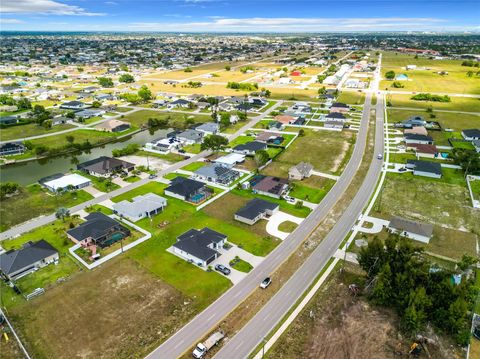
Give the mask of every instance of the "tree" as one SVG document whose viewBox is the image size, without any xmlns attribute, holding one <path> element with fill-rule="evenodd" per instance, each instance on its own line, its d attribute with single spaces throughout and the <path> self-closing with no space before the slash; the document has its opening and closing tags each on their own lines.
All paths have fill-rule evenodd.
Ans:
<svg viewBox="0 0 480 359">
<path fill-rule="evenodd" d="M 226 65 L 225 68 L 226 71 L 230 71 L 231 70 L 231 66 L 230 65 Z"/>
<path fill-rule="evenodd" d="M 22 97 L 16 103 L 16 107 L 17 105 L 18 110 L 28 110 L 32 108 L 32 106 L 30 100 L 26 98 Z"/>
<path fill-rule="evenodd" d="M 142 85 L 138 92 L 138 96 L 145 102 L 150 100 L 153 98 L 152 94 L 150 90 L 146 85 Z"/>
<path fill-rule="evenodd" d="M 125 83 L 133 83 L 135 81 L 134 77 L 130 74 L 124 74 L 119 77 L 119 81 Z"/>
<path fill-rule="evenodd" d="M 480 172 L 480 154 L 473 150 L 454 148 L 452 152 L 452 156 L 454 163 L 462 167 L 465 172 L 465 175 L 469 174 L 474 174 Z"/>
<path fill-rule="evenodd" d="M 466 75 L 469 77 L 473 77 L 474 74 L 473 71 L 468 71 Z"/>
<path fill-rule="evenodd" d="M 265 150 L 260 150 L 255 153 L 254 159 L 258 167 L 262 166 L 267 163 L 270 158 L 270 157 L 267 151 Z"/>
<path fill-rule="evenodd" d="M 14 194 L 20 189 L 20 185 L 14 182 L 7 182 L 3 183 L 0 183 L 0 198 L 3 200 L 7 198 L 10 195 Z"/>
<path fill-rule="evenodd" d="M 304 137 L 305 136 L 305 132 L 304 129 L 300 129 L 298 133 L 299 138 L 300 137 Z"/>
<path fill-rule="evenodd" d="M 70 143 L 70 144 L 74 142 L 75 139 L 73 135 L 66 135 L 66 137 L 65 137 L 68 143 Z"/>
<path fill-rule="evenodd" d="M 62 207 L 61 207 L 56 210 L 55 217 L 58 219 L 62 219 L 62 222 L 65 222 L 65 218 L 67 218 L 70 216 L 70 212 L 69 209 Z"/>
<path fill-rule="evenodd" d="M 140 96 L 137 94 L 127 93 L 120 96 L 120 97 L 126 101 L 132 104 L 138 104 L 141 100 Z"/>
<path fill-rule="evenodd" d="M 70 111 L 65 114 L 65 115 L 67 118 L 74 119 L 75 117 L 75 113 L 74 111 Z"/>
<path fill-rule="evenodd" d="M 222 112 L 220 115 L 220 126 L 224 129 L 230 126 L 230 114 L 226 112 Z"/>
<path fill-rule="evenodd" d="M 267 99 L 268 98 L 271 96 L 271 91 L 267 89 L 264 91 L 264 95 Z"/>
<path fill-rule="evenodd" d="M 326 94 L 327 91 L 325 87 L 321 87 L 320 89 L 319 87 L 318 93 L 319 95 L 323 95 Z"/>
<path fill-rule="evenodd" d="M 97 80 L 100 86 L 107 88 L 110 88 L 114 86 L 112 79 L 107 77 L 98 77 Z"/>
<path fill-rule="evenodd" d="M 204 139 L 201 145 L 201 150 L 208 150 L 217 151 L 223 148 L 227 145 L 228 145 L 228 140 L 227 138 L 220 135 L 217 135 L 213 134 L 215 135 L 210 135 L 204 138 Z"/>
<path fill-rule="evenodd" d="M 101 102 L 97 101 L 93 101 L 92 103 L 92 107 L 94 108 L 98 108 L 101 107 Z"/>
<path fill-rule="evenodd" d="M 389 80 L 393 80 L 395 77 L 395 72 L 393 71 L 389 71 L 385 73 L 385 78 Z"/>
<path fill-rule="evenodd" d="M 369 243 L 367 247 L 362 247 L 358 255 L 358 261 L 363 270 L 367 273 L 367 278 L 371 279 L 376 276 L 383 264 L 384 260 L 384 253 L 383 244 L 381 240 L 376 236 Z"/>
</svg>

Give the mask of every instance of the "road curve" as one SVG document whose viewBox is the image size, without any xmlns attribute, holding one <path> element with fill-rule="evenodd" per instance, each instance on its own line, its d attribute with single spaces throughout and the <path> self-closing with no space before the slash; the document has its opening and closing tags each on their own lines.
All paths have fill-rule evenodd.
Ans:
<svg viewBox="0 0 480 359">
<path fill-rule="evenodd" d="M 368 93 L 366 97 L 361 124 L 353 153 L 344 171 L 336 183 L 324 198 L 319 206 L 304 220 L 300 226 L 269 254 L 267 258 L 256 267 L 240 282 L 225 293 L 207 308 L 146 357 L 148 359 L 163 359 L 177 358 L 183 354 L 210 331 L 226 316 L 256 289 L 261 281 L 275 271 L 277 267 L 283 263 L 312 232 L 331 210 L 350 184 L 361 162 L 365 147 L 370 113 L 372 95 Z M 242 347 L 245 339 L 235 340 L 230 341 L 237 344 L 233 346 L 227 344 L 229 349 L 222 350 L 219 355 L 230 358 L 236 357 L 241 358 L 247 355 L 257 344 L 250 346 L 238 356 L 232 353 Z M 248 336 L 253 343 L 257 341 L 257 333 L 250 333 Z M 333 253 L 339 244 L 331 241 L 323 241 L 331 244 Z M 310 283 L 315 276 L 304 277 Z M 276 307 L 273 312 L 278 312 L 282 317 L 285 312 L 280 312 Z M 292 291 L 289 295 L 296 295 Z M 366 201 L 361 203 L 362 208 Z M 267 326 L 264 331 L 268 333 Z M 381 166 L 380 161 L 377 165 Z M 264 318 L 268 317 L 268 313 Z"/>
<path fill-rule="evenodd" d="M 345 238 L 366 205 L 374 190 L 382 168 L 382 162 L 376 158 L 376 154 L 383 153 L 384 142 L 383 131 L 384 115 L 383 100 L 379 99 L 377 105 L 377 116 L 375 136 L 375 152 L 368 172 L 359 190 L 346 210 L 329 233 L 303 264 L 288 281 L 252 319 L 230 340 L 225 344 L 215 357 L 217 359 L 237 359 L 246 358 L 263 340 L 275 327 L 289 310 L 308 289 L 320 273 Z M 351 171 L 348 175 L 353 175 L 357 168 L 353 164 L 361 163 L 361 158 L 366 144 L 367 122 L 362 118 L 357 147 L 352 157 L 353 162 L 351 167 L 344 172 Z M 370 109 L 370 93 L 366 100 L 365 107 Z"/>
</svg>

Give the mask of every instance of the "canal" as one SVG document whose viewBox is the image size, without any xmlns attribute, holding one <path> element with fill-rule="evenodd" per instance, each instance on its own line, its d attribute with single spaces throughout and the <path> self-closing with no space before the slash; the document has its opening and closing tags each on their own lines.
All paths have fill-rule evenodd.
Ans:
<svg viewBox="0 0 480 359">
<path fill-rule="evenodd" d="M 11 181 L 24 185 L 28 185 L 36 182 L 40 179 L 47 176 L 58 173 L 64 173 L 76 169 L 76 165 L 83 162 L 103 156 L 111 156 L 113 149 L 122 148 L 129 144 L 134 143 L 138 144 L 142 146 L 147 142 L 157 138 L 165 136 L 170 130 L 159 129 L 153 133 L 149 131 L 142 131 L 120 140 L 116 142 L 112 142 L 100 147 L 95 147 L 88 151 L 84 151 L 75 153 L 71 153 L 67 155 L 48 158 L 32 161 L 4 166 L 0 170 L 0 182 L 6 182 Z"/>
</svg>

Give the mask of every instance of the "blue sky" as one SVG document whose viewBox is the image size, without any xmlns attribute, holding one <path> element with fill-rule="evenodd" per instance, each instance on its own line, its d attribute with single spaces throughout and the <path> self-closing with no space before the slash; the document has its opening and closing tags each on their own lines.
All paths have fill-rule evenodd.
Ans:
<svg viewBox="0 0 480 359">
<path fill-rule="evenodd" d="M 2 0 L 0 8 L 0 30 L 100 31 L 164 31 L 187 32 L 272 32 L 375 31 L 480 31 L 480 9 L 479 0 L 472 1 L 450 0 L 385 0 L 381 1 L 343 0 L 255 0 L 70 0 Z"/>
</svg>

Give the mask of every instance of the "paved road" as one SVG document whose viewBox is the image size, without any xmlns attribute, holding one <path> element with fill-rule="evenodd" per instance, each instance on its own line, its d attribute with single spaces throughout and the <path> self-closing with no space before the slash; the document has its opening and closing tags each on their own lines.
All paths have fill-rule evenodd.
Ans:
<svg viewBox="0 0 480 359">
<path fill-rule="evenodd" d="M 315 210 L 279 246 L 274 249 L 262 263 L 253 269 L 247 277 L 230 289 L 191 321 L 146 357 L 148 359 L 154 359 L 177 358 L 192 347 L 197 341 L 203 337 L 257 288 L 260 282 L 276 270 L 314 230 L 327 215 L 348 187 L 360 164 L 366 144 L 366 140 L 372 95 L 367 93 L 360 129 L 352 156 L 340 178 Z M 279 310 L 285 306 L 269 307 L 260 320 L 259 324 L 255 318 L 254 325 L 242 330 L 243 336 L 235 337 L 219 353 L 219 358 L 244 358 L 270 330 L 272 322 L 277 322 L 275 315 L 281 318 L 288 309 L 284 310 Z M 306 282 L 310 283 L 316 276 L 317 267 L 304 273 L 300 271 L 296 274 L 302 277 L 300 282 L 287 291 L 282 290 L 287 305 L 304 291 L 302 286 Z M 325 263 L 335 252 L 344 236 L 337 240 L 338 236 L 334 235 L 335 240 L 324 240 L 322 248 L 328 246 L 330 254 L 325 256 Z M 381 165 L 380 161 L 373 165 L 375 171 L 369 175 L 369 179 L 375 182 Z M 354 203 L 362 209 L 368 199 L 368 194 L 366 199 L 358 199 Z M 378 150 L 383 145 L 382 126 L 379 131 L 380 136 Z M 283 296 L 274 296 L 279 303 L 283 301 Z M 346 228 L 347 231 L 352 227 L 353 223 Z M 353 220 L 357 219 L 356 213 Z M 298 285 L 298 290 L 293 289 Z M 351 218 L 352 214 L 347 217 Z M 270 316 L 273 320 L 269 320 Z"/>
<path fill-rule="evenodd" d="M 52 215 L 41 216 L 19 225 L 1 233 L 0 234 L 0 241 L 16 236 L 52 222 L 56 220 L 55 214 L 50 214 Z M 99 203 L 111 198 L 127 192 L 154 180 L 146 178 L 129 185 L 82 203 L 70 208 L 70 213 L 74 213 L 85 208 Z M 183 161 L 174 164 L 165 169 L 158 172 L 158 177 L 160 177 L 171 172 L 173 172 L 189 164 L 199 160 L 212 153 L 209 151 L 204 151 Z M 247 123 L 228 139 L 232 140 L 236 138 L 254 126 L 284 102 L 279 100 L 278 102 L 262 114 L 257 116 Z"/>
<path fill-rule="evenodd" d="M 298 300 L 318 276 L 329 260 L 335 253 L 365 207 L 374 190 L 382 169 L 382 161 L 376 159 L 376 154 L 383 153 L 384 145 L 383 126 L 384 122 L 383 99 L 379 99 L 377 103 L 377 115 L 375 137 L 375 152 L 369 170 L 359 190 L 346 210 L 329 233 L 304 263 L 287 282 L 257 314 L 218 352 L 215 358 L 224 359 L 246 358 L 274 328 L 287 312 Z M 346 187 L 349 183 L 348 178 L 353 177 L 362 159 L 366 144 L 368 125 L 371 103 L 371 94 L 367 94 L 361 125 L 354 153 L 339 181 L 343 181 Z M 332 198 L 325 197 L 326 203 L 322 202 L 322 207 L 335 204 L 336 196 Z M 320 218 L 323 214 L 321 210 L 315 213 L 317 224 Z M 296 235 L 295 231 L 292 235 Z"/>
</svg>

